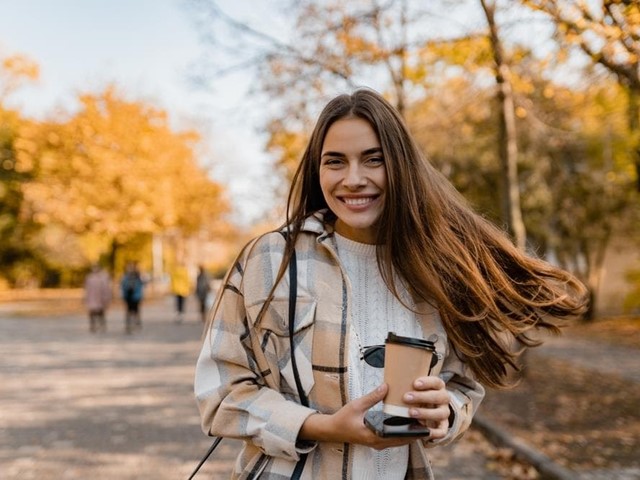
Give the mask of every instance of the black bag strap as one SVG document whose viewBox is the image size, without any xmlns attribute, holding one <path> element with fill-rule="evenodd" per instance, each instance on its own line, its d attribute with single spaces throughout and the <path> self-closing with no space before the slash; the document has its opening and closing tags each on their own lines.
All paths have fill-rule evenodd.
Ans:
<svg viewBox="0 0 640 480">
<path fill-rule="evenodd" d="M 214 441 L 207 452 L 196 467 L 187 480 L 192 480 L 202 466 L 207 460 L 211 455 L 221 441 L 223 437 L 215 437 Z"/>
<path fill-rule="evenodd" d="M 290 283 L 289 296 L 289 313 L 288 317 L 289 323 L 289 335 L 291 358 L 293 372 L 297 390 L 302 405 L 308 407 L 309 403 L 302 386 L 298 371 L 295 355 L 294 333 L 297 293 L 297 263 L 295 250 L 294 249 L 289 264 L 289 279 Z"/>
<path fill-rule="evenodd" d="M 297 367 L 294 351 L 295 346 L 293 336 L 295 319 L 297 292 L 297 262 L 295 248 L 293 249 L 289 264 L 289 280 L 290 284 L 289 293 L 289 313 L 288 317 L 289 323 L 289 333 L 292 367 L 297 390 L 302 405 L 309 406 L 307 397 L 302 387 Z M 192 480 L 198 472 L 202 466 L 208 459 L 221 441 L 223 437 L 215 437 L 211 446 L 187 480 Z M 300 454 L 300 458 L 295 467 L 290 480 L 299 480 L 306 462 L 307 454 Z M 286 234 L 281 232 L 285 238 Z"/>
<path fill-rule="evenodd" d="M 292 367 L 297 390 L 302 405 L 308 407 L 309 403 L 306 395 L 303 389 L 299 375 L 295 355 L 294 329 L 297 293 L 297 262 L 295 249 L 294 247 L 289 264 L 289 280 L 290 284 L 289 297 L 289 336 Z M 290 480 L 297 480 L 300 478 L 306 462 L 307 457 L 307 453 L 300 454 L 300 458 L 297 462 Z"/>
</svg>

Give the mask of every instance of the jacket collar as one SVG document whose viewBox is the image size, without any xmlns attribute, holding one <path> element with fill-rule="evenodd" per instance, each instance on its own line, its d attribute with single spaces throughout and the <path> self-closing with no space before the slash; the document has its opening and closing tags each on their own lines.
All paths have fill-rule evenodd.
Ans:
<svg viewBox="0 0 640 480">
<path fill-rule="evenodd" d="M 323 209 L 315 212 L 305 219 L 302 225 L 301 231 L 315 234 L 320 236 L 319 240 L 327 236 L 333 235 L 334 227 L 332 223 L 325 220 L 329 209 Z"/>
</svg>

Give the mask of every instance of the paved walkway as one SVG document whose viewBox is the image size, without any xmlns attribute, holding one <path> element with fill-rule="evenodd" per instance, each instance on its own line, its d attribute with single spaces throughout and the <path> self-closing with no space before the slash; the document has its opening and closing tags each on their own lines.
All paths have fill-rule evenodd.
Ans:
<svg viewBox="0 0 640 480">
<path fill-rule="evenodd" d="M 211 442 L 200 431 L 199 419 L 192 393 L 193 370 L 198 351 L 202 325 L 196 316 L 194 303 L 189 303 L 186 321 L 179 326 L 172 321 L 173 302 L 168 298 L 143 305 L 143 330 L 129 337 L 123 334 L 122 307 L 118 304 L 108 314 L 108 333 L 96 335 L 88 334 L 88 322 L 83 313 L 63 314 L 61 308 L 39 302 L 37 315 L 33 313 L 28 302 L 17 305 L 0 304 L 0 348 L 2 352 L 0 392 L 0 477 L 4 480 L 60 480 L 67 479 L 100 480 L 175 480 L 186 479 Z M 499 480 L 499 476 L 487 470 L 485 452 L 492 451 L 478 432 L 471 431 L 455 446 L 431 451 L 438 480 Z M 234 441 L 225 440 L 197 478 L 227 479 L 237 446 Z M 41 316 L 51 311 L 58 313 Z"/>
<path fill-rule="evenodd" d="M 540 349 L 541 354 L 568 361 L 582 368 L 602 373 L 615 375 L 640 384 L 640 349 L 623 346 L 615 347 L 609 344 L 561 335 L 561 336 L 548 338 Z"/>
<path fill-rule="evenodd" d="M 561 360 L 594 373 L 605 375 L 611 375 L 628 380 L 632 382 L 640 383 L 640 349 L 620 345 L 618 346 L 565 334 L 560 336 L 550 336 L 545 339 L 543 345 L 532 351 L 533 357 L 542 356 Z M 640 468 L 634 467 L 625 467 L 621 468 L 605 469 L 591 468 L 587 471 L 577 471 L 572 474 L 576 480 L 640 480 Z"/>
</svg>

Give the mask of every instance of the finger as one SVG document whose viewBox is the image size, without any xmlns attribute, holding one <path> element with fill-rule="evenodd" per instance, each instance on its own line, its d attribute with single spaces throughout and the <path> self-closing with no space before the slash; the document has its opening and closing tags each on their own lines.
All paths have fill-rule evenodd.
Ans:
<svg viewBox="0 0 640 480">
<path fill-rule="evenodd" d="M 411 417 L 419 420 L 424 423 L 425 422 L 431 422 L 440 423 L 446 420 L 448 423 L 449 411 L 448 406 L 440 406 L 436 408 L 410 408 L 409 412 Z"/>
<path fill-rule="evenodd" d="M 403 397 L 403 401 L 408 404 L 419 406 L 432 405 L 436 407 L 449 404 L 449 395 L 446 390 L 429 390 L 425 391 L 407 392 Z"/>
<path fill-rule="evenodd" d="M 383 400 L 387 393 L 388 388 L 387 384 L 382 384 L 374 390 L 365 395 L 358 400 L 359 405 L 363 410 L 367 410 Z"/>
<path fill-rule="evenodd" d="M 429 437 L 431 440 L 435 440 L 444 438 L 447 434 L 449 429 L 448 421 L 443 421 L 435 424 L 432 424 L 429 428 L 430 433 Z"/>
<path fill-rule="evenodd" d="M 419 378 L 415 380 L 413 385 L 416 390 L 441 390 L 445 389 L 445 382 L 440 378 L 436 376 L 425 376 Z"/>
</svg>

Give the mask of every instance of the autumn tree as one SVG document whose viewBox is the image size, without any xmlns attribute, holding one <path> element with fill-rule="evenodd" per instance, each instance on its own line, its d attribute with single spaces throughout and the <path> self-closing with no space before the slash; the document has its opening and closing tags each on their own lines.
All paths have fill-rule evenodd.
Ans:
<svg viewBox="0 0 640 480">
<path fill-rule="evenodd" d="M 407 113 L 408 123 L 419 145 L 437 169 L 445 175 L 474 207 L 497 224 L 502 223 L 502 214 L 499 201 L 500 183 L 500 167 L 497 155 L 497 125 L 498 119 L 493 108 L 495 94 L 492 88 L 475 83 L 470 72 L 461 71 L 459 76 L 444 78 L 437 81 L 432 78 L 432 87 L 423 98 L 413 103 Z M 484 49 L 488 54 L 488 45 Z M 472 43 L 479 47 L 477 41 Z"/>
<path fill-rule="evenodd" d="M 579 48 L 593 63 L 601 66 L 613 74 L 627 91 L 629 96 L 628 107 L 628 115 L 629 129 L 634 139 L 632 151 L 636 173 L 637 190 L 640 191 L 640 5 L 637 1 L 621 0 L 603 0 L 596 2 L 589 2 L 573 0 L 522 0 L 525 4 L 548 15 L 555 24 L 557 38 L 565 44 Z"/>
<path fill-rule="evenodd" d="M 28 238 L 38 229 L 35 224 L 21 217 L 21 212 L 24 198 L 22 185 L 33 177 L 29 169 L 24 169 L 17 159 L 16 150 L 20 142 L 22 132 L 30 123 L 17 112 L 7 107 L 6 103 L 10 98 L 11 94 L 26 84 L 38 79 L 38 65 L 25 56 L 16 54 L 0 58 L 0 240 L 0 263 L 3 279 L 11 284 L 27 282 L 34 270 L 34 257 L 38 254 L 30 248 Z"/>
<path fill-rule="evenodd" d="M 614 234 L 629 236 L 639 214 L 630 181 L 627 153 L 630 139 L 625 121 L 626 100 L 622 89 L 609 79 L 589 70 L 582 72 L 583 83 L 569 86 L 554 79 L 547 61 L 522 52 L 514 52 L 520 60 L 511 68 L 519 146 L 519 179 L 522 190 L 522 207 L 530 248 L 576 274 L 589 286 L 593 296 L 592 307 L 597 305 L 596 295 L 603 270 L 603 256 Z M 432 84 L 432 92 L 411 107 L 408 118 L 418 140 L 433 161 L 456 185 L 475 207 L 495 221 L 499 221 L 494 192 L 499 189 L 495 146 L 498 133 L 495 128 L 498 112 L 492 105 L 493 89 L 485 82 L 474 81 L 478 74 L 466 69 Z M 489 47 L 481 41 L 475 41 L 472 51 L 489 53 Z M 462 58 L 468 58 L 463 45 L 455 45 Z M 428 55 L 445 58 L 432 51 Z"/>
<path fill-rule="evenodd" d="M 545 80 L 527 107 L 527 137 L 528 157 L 524 162 L 530 174 L 541 180 L 538 189 L 528 188 L 526 212 L 537 224 L 531 235 L 540 244 L 546 246 L 558 263 L 577 274 L 588 286 L 592 299 L 587 319 L 592 318 L 598 301 L 597 296 L 604 267 L 605 254 L 615 236 L 633 239 L 633 231 L 637 231 L 639 216 L 628 159 L 630 143 L 626 121 L 626 94 L 612 79 L 601 79 L 597 82 L 589 82 L 572 88 Z"/>
<path fill-rule="evenodd" d="M 24 165 L 36 172 L 35 178 L 24 187 L 29 215 L 41 224 L 60 226 L 73 235 L 86 240 L 92 238 L 110 251 L 112 265 L 119 248 L 143 236 L 171 230 L 181 235 L 192 234 L 202 229 L 213 230 L 227 209 L 222 187 L 210 179 L 207 171 L 198 165 L 194 149 L 199 137 L 195 132 L 175 132 L 170 128 L 166 113 L 147 104 L 125 100 L 112 86 L 99 94 L 86 94 L 80 97 L 81 109 L 67 119 L 44 122 L 33 129 L 29 142 L 17 152 Z"/>
<path fill-rule="evenodd" d="M 484 32 L 450 21 L 454 28 L 445 30 L 438 26 L 447 10 L 453 19 L 457 13 L 465 17 L 474 6 L 466 3 L 466 10 L 458 11 L 455 2 L 432 2 L 428 5 L 417 5 L 405 0 L 388 2 L 368 1 L 349 2 L 329 1 L 320 2 L 300 1 L 290 4 L 289 14 L 295 19 L 291 35 L 284 39 L 260 30 L 246 21 L 237 20 L 224 12 L 211 0 L 194 1 L 212 19 L 239 36 L 253 42 L 252 58 L 257 66 L 261 88 L 272 102 L 281 99 L 279 112 L 272 115 L 267 127 L 270 139 L 266 148 L 278 155 L 280 163 L 290 175 L 296 164 L 319 106 L 315 99 L 326 101 L 329 92 L 349 89 L 361 84 L 378 85 L 404 116 L 409 103 L 423 95 L 431 73 L 421 57 L 425 49 L 468 40 L 480 36 L 487 37 L 494 62 L 500 114 L 498 119 L 501 130 L 497 145 L 501 162 L 503 220 L 520 248 L 524 248 L 526 236 L 520 205 L 517 169 L 517 149 L 512 97 L 508 72 L 508 60 L 495 16 L 495 2 L 480 1 L 488 27 Z M 448 51 L 452 57 L 458 56 L 458 52 Z"/>
<path fill-rule="evenodd" d="M 567 85 L 560 82 L 561 59 L 550 60 L 545 54 L 554 43 L 554 38 L 524 34 L 530 26 L 549 25 L 517 2 L 477 1 L 445 1 L 423 3 L 359 1 L 350 3 L 329 1 L 317 2 L 292 2 L 287 13 L 295 26 L 278 38 L 252 27 L 250 23 L 230 17 L 216 7 L 209 18 L 209 25 L 224 23 L 230 30 L 212 28 L 236 53 L 251 52 L 249 64 L 258 66 L 257 90 L 268 93 L 269 104 L 263 107 L 269 119 L 270 148 L 290 170 L 297 161 L 318 108 L 317 98 L 323 101 L 332 93 L 360 84 L 375 86 L 402 110 L 411 128 L 430 157 L 471 201 L 498 223 L 521 224 L 515 240 L 522 247 L 526 231 L 529 247 L 563 264 L 592 285 L 595 291 L 601 256 L 616 214 L 629 215 L 629 199 L 626 188 L 611 188 L 612 177 L 617 187 L 625 186 L 626 177 L 619 153 L 615 154 L 615 169 L 602 162 L 613 138 L 617 146 L 629 130 L 608 131 L 601 128 L 615 116 L 588 105 L 597 95 L 584 84 Z M 496 212 L 501 182 L 509 184 L 504 200 L 512 200 L 506 222 Z M 576 178 L 583 187 L 569 190 L 556 181 L 560 178 Z M 561 98 L 571 98 L 572 110 L 561 104 L 554 108 L 554 92 Z M 580 70 L 577 76 L 592 79 L 591 72 Z M 512 214 L 519 200 L 523 214 Z M 201 0 L 200 5 L 216 5 L 209 0 Z M 596 192 L 608 201 L 598 203 Z M 244 68 L 241 61 L 228 68 Z M 579 219 L 589 219 L 589 229 Z M 572 224 L 564 219 L 576 218 Z"/>
<path fill-rule="evenodd" d="M 523 3 L 535 10 L 543 13 L 555 24 L 555 35 L 558 42 L 557 55 L 561 58 L 567 56 L 567 51 L 573 47 L 584 54 L 594 66 L 613 75 L 626 94 L 626 155 L 618 156 L 614 166 L 603 173 L 597 189 L 591 189 L 592 194 L 599 191 L 604 201 L 598 205 L 608 205 L 612 196 L 616 198 L 626 195 L 621 205 L 622 210 L 628 210 L 631 205 L 631 215 L 627 214 L 624 220 L 605 229 L 598 238 L 617 234 L 632 240 L 639 230 L 637 207 L 637 196 L 628 193 L 634 182 L 636 191 L 640 191 L 640 4 L 634 1 L 614 0 L 605 0 L 598 2 L 586 2 L 571 0 L 523 0 Z M 595 269 L 588 282 L 592 292 L 599 279 Z M 615 178 L 615 194 L 605 187 Z M 605 254 L 598 249 L 591 252 L 590 257 L 598 257 Z M 611 130 L 610 124 L 605 123 L 607 132 Z"/>
<path fill-rule="evenodd" d="M 290 174 L 298 160 L 301 146 L 305 143 L 313 122 L 323 104 L 336 93 L 350 90 L 359 85 L 374 86 L 385 94 L 403 115 L 415 91 L 422 91 L 424 74 L 419 61 L 419 53 L 425 42 L 437 42 L 451 32 L 434 34 L 435 29 L 425 28 L 429 21 L 436 25 L 441 19 L 428 12 L 424 6 L 405 0 L 382 2 L 376 0 L 347 2 L 332 0 L 318 2 L 309 0 L 280 2 L 281 9 L 270 7 L 273 18 L 272 23 L 282 26 L 275 31 L 262 29 L 249 19 L 234 17 L 221 9 L 214 0 L 191 0 L 191 4 L 210 42 L 209 47 L 215 59 L 210 69 L 198 73 L 199 77 L 211 78 L 240 69 L 253 68 L 258 80 L 252 91 L 268 99 L 268 104 L 260 105 L 269 118 L 266 128 L 270 138 L 267 148 L 278 156 L 279 164 Z"/>
<path fill-rule="evenodd" d="M 520 204 L 520 190 L 518 174 L 518 151 L 514 96 L 511 77 L 511 69 L 506 54 L 504 44 L 496 18 L 496 1 L 479 0 L 486 18 L 488 27 L 488 35 L 490 42 L 492 55 L 494 62 L 493 68 L 497 86 L 497 97 L 499 108 L 499 126 L 498 145 L 501 168 L 503 216 L 518 248 L 524 251 L 526 244 L 526 232 Z"/>
</svg>

